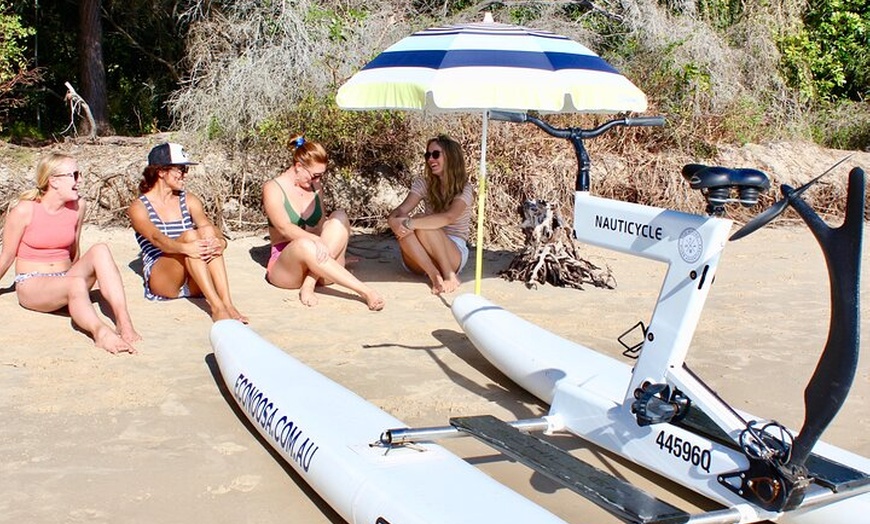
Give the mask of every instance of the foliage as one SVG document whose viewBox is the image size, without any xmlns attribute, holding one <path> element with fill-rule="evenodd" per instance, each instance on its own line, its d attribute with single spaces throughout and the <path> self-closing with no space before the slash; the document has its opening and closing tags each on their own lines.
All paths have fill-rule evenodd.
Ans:
<svg viewBox="0 0 870 524">
<path fill-rule="evenodd" d="M 177 66 L 184 59 L 184 38 L 190 18 L 184 15 L 186 8 L 196 0 L 129 0 L 122 2 L 103 2 L 103 51 L 108 85 L 110 120 L 112 127 L 121 134 L 141 134 L 169 128 L 173 123 L 165 103 L 171 93 L 180 87 L 183 74 Z M 56 134 L 68 126 L 70 118 L 69 109 L 63 98 L 66 90 L 63 83 L 68 82 L 79 88 L 79 57 L 77 41 L 78 2 L 17 2 L 14 7 L 17 14 L 27 25 L 35 29 L 36 33 L 27 43 L 27 55 L 42 66 L 44 73 L 40 83 L 25 92 L 27 105 L 9 114 L 13 121 L 26 122 L 40 134 Z"/>
<path fill-rule="evenodd" d="M 12 12 L 4 0 L 0 0 L 0 117 L 10 108 L 22 105 L 25 101 L 21 95 L 15 91 L 19 88 L 33 83 L 38 80 L 38 72 L 30 68 L 27 61 L 23 41 L 34 34 L 34 30 L 23 25 L 21 18 Z M 0 131 L 4 129 L 3 118 L 0 119 Z"/>
<path fill-rule="evenodd" d="M 865 0 L 814 0 L 809 2 L 800 22 L 784 28 L 778 42 L 783 55 L 782 68 L 790 84 L 798 90 L 805 101 L 864 100 L 870 95 L 870 59 L 866 50 L 870 47 L 870 7 Z"/>
<path fill-rule="evenodd" d="M 847 150 L 853 150 L 870 151 L 870 106 L 865 102 L 842 101 L 838 103 L 825 104 L 813 114 L 813 137 L 816 142 L 832 148 Z"/>
<path fill-rule="evenodd" d="M 182 127 L 190 129 L 208 129 L 210 136 L 227 144 L 246 143 L 255 140 L 258 127 L 292 112 L 297 104 L 307 99 L 327 97 L 346 78 L 367 61 L 371 51 L 404 35 L 408 27 L 396 19 L 397 12 L 390 5 L 370 7 L 366 2 L 317 3 L 306 0 L 295 2 L 291 10 L 282 2 L 265 3 L 250 0 L 230 3 L 220 12 L 196 24 L 190 32 L 188 60 L 191 66 L 189 87 L 177 92 L 171 100 L 171 106 Z"/>
<path fill-rule="evenodd" d="M 0 84 L 10 81 L 22 68 L 26 67 L 25 51 L 21 41 L 34 34 L 34 29 L 23 26 L 20 18 L 16 15 L 9 12 L 9 7 L 4 0 L 0 0 Z"/>
</svg>

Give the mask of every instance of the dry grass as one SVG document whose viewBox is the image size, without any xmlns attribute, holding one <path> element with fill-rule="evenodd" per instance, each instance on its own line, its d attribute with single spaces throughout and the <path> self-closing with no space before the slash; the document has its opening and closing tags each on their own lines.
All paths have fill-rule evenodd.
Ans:
<svg viewBox="0 0 870 524">
<path fill-rule="evenodd" d="M 228 232 L 264 231 L 265 220 L 260 201 L 262 184 L 285 167 L 287 152 L 282 148 L 270 148 L 233 155 L 211 142 L 197 142 L 191 135 L 163 134 L 135 139 L 102 139 L 96 143 L 69 141 L 42 148 L 27 148 L 0 143 L 0 204 L 4 204 L 32 184 L 33 170 L 39 156 L 49 151 L 62 151 L 75 155 L 86 174 L 81 191 L 91 203 L 87 222 L 104 225 L 127 226 L 126 205 L 136 197 L 138 182 L 149 148 L 166 139 L 183 142 L 193 158 L 201 162 L 188 177 L 188 188 L 202 197 L 208 213 Z M 489 128 L 484 239 L 486 247 L 517 248 L 522 242 L 520 203 L 527 198 L 544 199 L 558 204 L 564 218 L 571 220 L 576 163 L 569 142 L 551 138 L 533 127 L 492 121 Z M 700 214 L 705 206 L 703 198 L 683 180 L 679 170 L 694 159 L 680 152 L 657 150 L 657 135 L 666 130 L 649 128 L 638 130 L 617 130 L 586 145 L 592 159 L 592 190 L 597 195 Z M 419 137 L 408 144 L 408 152 L 400 169 L 377 172 L 332 173 L 327 181 L 329 206 L 346 208 L 356 225 L 386 232 L 385 216 L 405 196 L 411 178 L 422 171 L 422 149 L 428 136 L 447 131 L 465 145 L 471 180 L 477 188 L 480 161 L 480 116 L 443 116 L 438 118 L 415 115 L 408 121 Z M 773 190 L 751 209 L 730 207 L 728 217 L 742 223 L 770 205 L 779 194 L 779 184 L 801 185 L 849 153 L 821 148 L 809 143 L 775 143 L 721 148 L 710 164 L 761 169 L 771 176 Z M 870 166 L 870 153 L 856 153 L 849 161 L 826 177 L 803 197 L 835 223 L 844 211 L 846 174 L 851 166 Z M 784 219 L 797 217 L 790 211 Z"/>
</svg>

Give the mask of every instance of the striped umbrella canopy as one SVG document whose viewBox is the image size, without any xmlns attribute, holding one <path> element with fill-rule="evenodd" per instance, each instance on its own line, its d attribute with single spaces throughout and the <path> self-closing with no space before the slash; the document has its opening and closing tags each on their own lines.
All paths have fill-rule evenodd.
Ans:
<svg viewBox="0 0 870 524">
<path fill-rule="evenodd" d="M 485 198 L 487 111 L 492 110 L 525 112 L 530 110 L 553 113 L 569 112 L 594 113 L 644 112 L 647 106 L 647 96 L 609 64 L 583 45 L 566 37 L 551 32 L 493 22 L 491 15 L 487 14 L 484 22 L 431 28 L 410 35 L 382 52 L 339 88 L 336 98 L 339 108 L 360 110 L 399 109 L 439 112 L 480 112 L 484 114 L 478 198 L 478 224 L 475 291 L 479 294 L 482 271 L 483 218 Z"/>
</svg>

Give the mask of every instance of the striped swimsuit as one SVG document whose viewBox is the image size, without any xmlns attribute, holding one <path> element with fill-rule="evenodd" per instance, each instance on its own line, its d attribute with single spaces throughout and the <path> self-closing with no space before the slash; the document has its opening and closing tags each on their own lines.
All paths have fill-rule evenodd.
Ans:
<svg viewBox="0 0 870 524">
<path fill-rule="evenodd" d="M 194 225 L 186 203 L 186 193 L 182 190 L 179 194 L 179 200 L 182 216 L 180 220 L 168 222 L 162 221 L 145 195 L 140 195 L 139 198 L 146 207 L 151 221 L 161 233 L 172 239 L 178 238 L 185 231 L 194 229 Z M 141 251 L 140 255 L 143 261 L 144 293 L 145 297 L 150 300 L 164 300 L 172 298 L 191 296 L 187 284 L 180 289 L 177 297 L 165 297 L 153 294 L 150 289 L 149 285 L 151 270 L 158 259 L 163 256 L 163 252 L 144 237 L 137 232 L 136 239 Z"/>
</svg>

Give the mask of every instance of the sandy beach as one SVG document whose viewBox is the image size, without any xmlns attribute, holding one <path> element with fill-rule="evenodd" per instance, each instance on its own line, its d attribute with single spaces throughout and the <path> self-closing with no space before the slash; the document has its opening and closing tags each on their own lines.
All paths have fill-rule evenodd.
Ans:
<svg viewBox="0 0 870 524">
<path fill-rule="evenodd" d="M 100 241 L 109 244 L 121 270 L 134 323 L 144 338 L 136 355 L 112 355 L 96 349 L 87 335 L 73 329 L 67 314 L 37 314 L 20 307 L 12 290 L 12 270 L 0 283 L 0 317 L 8 319 L 0 334 L 0 382 L 4 387 L 0 402 L 0 522 L 163 522 L 334 523 L 343 521 L 241 422 L 222 393 L 208 336 L 211 323 L 201 301 L 148 302 L 142 295 L 141 277 L 135 272 L 137 251 L 131 230 L 88 227 L 83 234 L 84 247 Z M 359 278 L 372 284 L 387 299 L 384 312 L 370 312 L 358 298 L 337 288 L 319 289 L 321 303 L 312 309 L 301 305 L 296 293 L 271 287 L 263 278 L 268 242 L 263 235 L 236 235 L 230 243 L 226 255 L 235 302 L 256 333 L 413 427 L 446 425 L 450 416 L 491 414 L 506 420 L 545 415 L 546 408 L 493 368 L 475 350 L 454 321 L 449 306 L 455 295 L 433 296 L 422 279 L 400 272 L 392 240 L 358 231 L 349 250 L 361 259 L 350 268 Z M 803 388 L 815 366 L 825 340 L 829 312 L 827 276 L 819 249 L 806 228 L 767 228 L 728 246 L 687 360 L 690 367 L 735 407 L 797 428 L 803 421 Z M 496 276 L 514 254 L 486 251 L 481 295 L 554 332 L 615 356 L 623 350 L 615 338 L 639 321 L 648 322 L 664 270 L 664 265 L 583 247 L 584 256 L 598 265 L 609 265 L 619 285 L 615 291 L 591 288 L 582 291 L 544 286 L 532 289 Z M 470 439 L 453 440 L 444 445 L 569 522 L 619 522 L 595 506 Z M 862 357 L 849 400 L 825 435 L 825 441 L 870 457 L 870 371 L 867 303 L 862 315 Z M 599 467 L 636 482 L 662 498 L 690 510 L 705 502 L 661 479 L 627 467 L 623 461 L 572 439 L 558 438 L 556 442 Z M 460 293 L 474 292 L 473 260 L 463 273 Z M 866 270 L 870 251 L 865 245 L 863 265 Z"/>
</svg>

